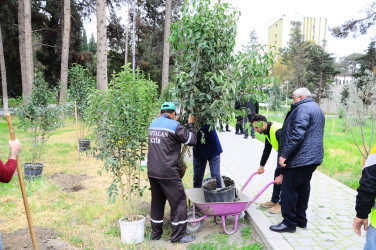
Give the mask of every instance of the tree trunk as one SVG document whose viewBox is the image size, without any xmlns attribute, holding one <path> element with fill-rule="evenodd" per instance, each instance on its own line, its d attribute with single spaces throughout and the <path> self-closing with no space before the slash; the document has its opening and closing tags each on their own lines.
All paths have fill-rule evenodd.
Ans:
<svg viewBox="0 0 376 250">
<path fill-rule="evenodd" d="M 135 37 L 136 29 L 136 0 L 133 0 L 132 9 L 133 7 L 133 29 L 132 40 L 132 44 L 133 60 L 132 58 L 133 66 L 133 70 L 135 76 L 136 66 L 136 62 L 135 49 L 136 41 Z"/>
<path fill-rule="evenodd" d="M 61 68 L 61 80 L 60 99 L 60 103 L 63 104 L 66 102 L 67 95 L 68 77 L 68 64 L 69 52 L 70 42 L 71 20 L 71 5 L 70 0 L 64 0 L 64 14 L 63 35 L 62 47 Z"/>
<path fill-rule="evenodd" d="M 106 0 L 96 0 L 97 6 L 97 89 L 104 90 L 108 88 L 107 71 L 107 40 L 106 17 Z"/>
<path fill-rule="evenodd" d="M 24 12 L 24 4 L 23 0 L 18 0 L 18 20 L 19 40 L 19 52 L 20 56 L 21 72 L 22 85 L 23 103 L 25 106 L 27 103 L 27 99 L 29 95 L 28 96 L 27 89 L 26 67 L 25 50 L 25 33 Z"/>
<path fill-rule="evenodd" d="M 4 55 L 3 47 L 3 43 L 1 29 L 1 22 L 0 24 L 0 67 L 1 73 L 2 79 L 1 77 L 2 83 L 2 88 L 3 100 L 3 104 L 4 112 L 7 113 L 8 113 L 8 103 L 7 86 L 6 71 Z"/>
<path fill-rule="evenodd" d="M 161 86 L 162 90 L 166 88 L 168 84 L 169 78 L 169 44 L 168 39 L 170 35 L 171 17 L 171 0 L 166 0 L 165 15 L 164 39 L 163 59 L 162 68 L 162 84 Z"/>
<path fill-rule="evenodd" d="M 32 37 L 31 16 L 31 0 L 23 0 L 24 4 L 24 14 L 25 36 L 25 58 L 26 80 L 24 100 L 25 98 L 27 103 L 28 102 L 31 95 L 33 82 L 34 82 L 34 75 L 33 60 L 32 41 Z"/>
<path fill-rule="evenodd" d="M 129 36 L 129 32 L 130 24 L 129 26 L 130 16 L 130 10 L 129 6 L 130 4 L 129 2 L 127 3 L 128 7 L 127 16 L 126 29 L 126 33 L 125 50 L 125 65 L 127 66 L 128 50 Z"/>
</svg>

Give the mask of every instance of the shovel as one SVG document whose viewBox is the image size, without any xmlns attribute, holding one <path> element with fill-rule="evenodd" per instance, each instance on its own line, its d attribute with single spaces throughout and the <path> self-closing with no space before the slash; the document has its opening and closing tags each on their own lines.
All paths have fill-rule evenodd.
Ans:
<svg viewBox="0 0 376 250">
<path fill-rule="evenodd" d="M 36 250 L 38 249 L 37 245 L 36 236 L 34 230 L 32 219 L 30 213 L 27 197 L 25 188 L 23 175 L 22 172 L 19 161 L 19 157 L 17 157 L 17 167 L 18 177 L 20 185 L 26 213 L 29 227 L 29 229 L 31 236 L 33 247 Z M 6 117 L 9 129 L 11 139 L 13 142 L 16 138 L 15 139 L 15 134 L 12 123 L 11 117 L 9 113 L 6 113 Z"/>
</svg>

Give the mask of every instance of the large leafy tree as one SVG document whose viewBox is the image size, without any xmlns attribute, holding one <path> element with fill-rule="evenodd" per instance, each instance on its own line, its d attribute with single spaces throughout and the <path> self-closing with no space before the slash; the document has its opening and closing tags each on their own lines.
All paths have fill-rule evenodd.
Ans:
<svg viewBox="0 0 376 250">
<path fill-rule="evenodd" d="M 337 68 L 335 64 L 335 57 L 331 54 L 326 52 L 322 46 L 311 43 L 308 49 L 307 57 L 309 58 L 309 62 L 307 66 L 307 78 L 309 83 L 309 87 L 319 105 L 322 99 L 330 96 L 330 86 L 333 81 L 334 76 L 340 72 Z"/>
<path fill-rule="evenodd" d="M 300 26 L 301 26 L 299 22 L 297 22 L 293 29 L 293 31 L 290 36 L 290 40 L 287 47 L 282 49 L 281 54 L 282 56 L 281 63 L 289 67 L 288 75 L 288 79 L 291 85 L 291 89 L 294 89 L 306 86 L 308 79 L 308 75 L 307 66 L 309 63 L 309 59 L 307 55 L 309 46 L 309 42 L 304 41 Z"/>
<path fill-rule="evenodd" d="M 370 71 L 375 73 L 376 71 L 376 42 L 374 41 L 372 41 L 368 47 L 365 54 L 364 55 L 359 57 L 357 60 L 359 62 L 360 66 L 359 68 L 354 75 L 357 78 L 361 77 L 365 75 L 366 75 L 366 70 Z M 362 81 L 358 81 L 358 84 L 362 84 Z"/>
</svg>

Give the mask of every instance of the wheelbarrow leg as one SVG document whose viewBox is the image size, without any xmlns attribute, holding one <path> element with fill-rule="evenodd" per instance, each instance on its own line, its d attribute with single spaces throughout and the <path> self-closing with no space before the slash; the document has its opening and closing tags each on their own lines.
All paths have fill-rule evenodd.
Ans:
<svg viewBox="0 0 376 250">
<path fill-rule="evenodd" d="M 229 233 L 226 229 L 226 216 L 221 216 L 222 218 L 222 223 L 225 233 L 230 234 L 232 234 L 236 232 L 238 223 L 238 219 L 239 215 L 238 214 L 233 216 L 235 216 L 235 221 L 234 230 L 230 232 Z"/>
</svg>

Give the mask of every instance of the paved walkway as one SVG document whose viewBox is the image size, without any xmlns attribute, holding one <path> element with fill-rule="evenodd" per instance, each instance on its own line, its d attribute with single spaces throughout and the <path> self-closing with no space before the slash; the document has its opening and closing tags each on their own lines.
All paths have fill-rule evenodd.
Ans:
<svg viewBox="0 0 376 250">
<path fill-rule="evenodd" d="M 321 173 L 320 166 L 313 176 L 311 183 L 311 193 L 307 212 L 308 226 L 306 229 L 297 228 L 296 233 L 276 233 L 269 230 L 270 225 L 282 222 L 282 216 L 270 214 L 267 210 L 259 207 L 259 203 L 270 200 L 273 187 L 269 187 L 251 207 L 247 211 L 250 220 L 260 235 L 262 237 L 267 249 L 363 249 L 365 241 L 365 232 L 362 230 L 362 237 L 358 237 L 354 232 L 352 228 L 353 219 L 355 215 L 355 203 L 356 191 L 333 179 Z M 233 127 L 231 132 L 224 132 L 218 133 L 223 150 L 221 157 L 221 174 L 229 177 L 235 181 L 238 189 L 240 189 L 250 175 L 258 169 L 264 145 L 264 143 L 254 139 L 244 139 L 243 136 L 235 135 Z M 265 167 L 265 173 L 261 175 L 255 175 L 244 191 L 246 195 L 252 198 L 269 182 L 273 180 L 277 154 L 274 148 Z"/>
</svg>

